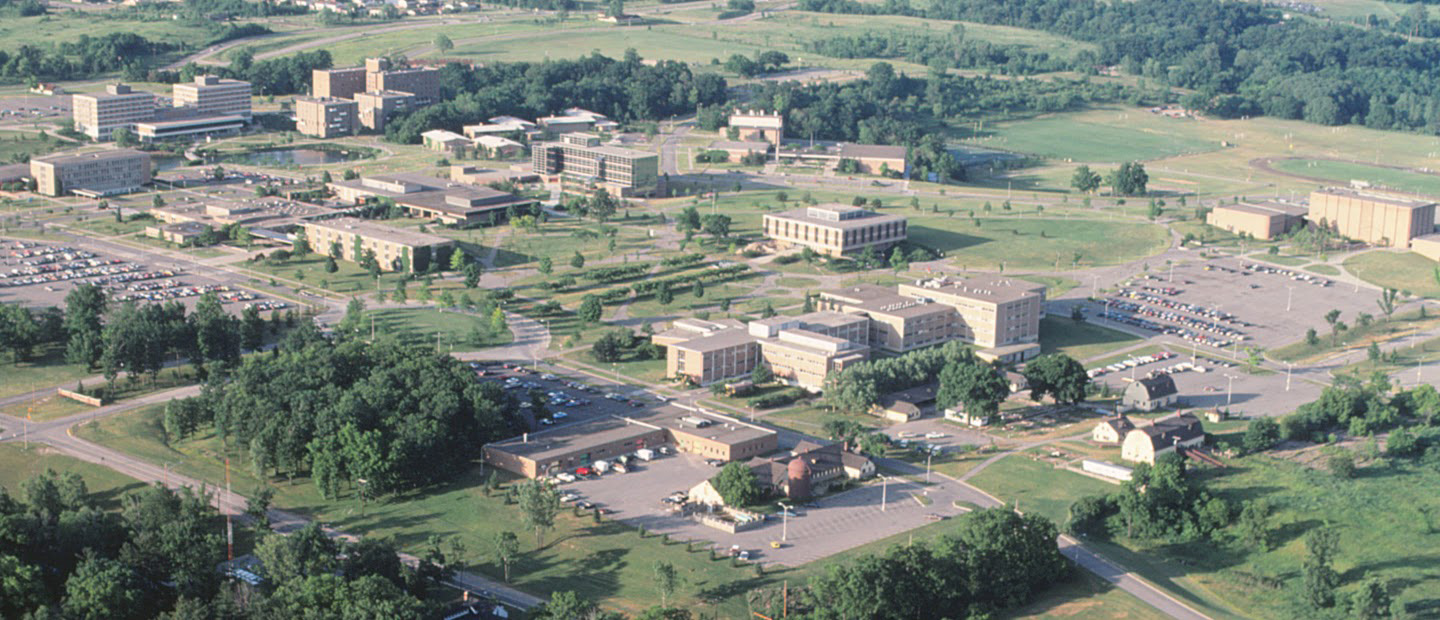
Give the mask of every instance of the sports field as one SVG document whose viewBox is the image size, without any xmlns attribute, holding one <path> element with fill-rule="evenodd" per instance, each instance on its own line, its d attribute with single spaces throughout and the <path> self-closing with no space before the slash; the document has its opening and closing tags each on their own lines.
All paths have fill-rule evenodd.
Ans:
<svg viewBox="0 0 1440 620">
<path fill-rule="evenodd" d="M 1279 160 L 1272 163 L 1272 167 L 1282 171 L 1305 176 L 1324 178 L 1340 184 L 1347 184 L 1352 181 L 1364 181 L 1372 185 L 1403 192 L 1436 195 L 1440 195 L 1440 175 L 1376 166 L 1355 162 L 1297 158 Z"/>
<path fill-rule="evenodd" d="M 1218 140 L 1206 139 L 1197 122 L 1186 119 L 1157 118 L 1142 109 L 1115 112 L 1114 123 L 1104 123 L 1068 115 L 1056 115 L 1015 122 L 999 123 L 981 130 L 982 135 L 989 134 L 980 141 L 985 146 L 1075 162 L 1108 163 L 1156 159 L 1221 149 Z"/>
<path fill-rule="evenodd" d="M 1003 262 L 1004 270 L 1064 270 L 1122 263 L 1157 253 L 1168 246 L 1168 232 L 1161 226 L 1138 222 L 1020 217 L 975 219 L 921 216 L 910 218 L 910 241 L 943 252 L 948 261 L 969 269 L 999 270 Z"/>
</svg>

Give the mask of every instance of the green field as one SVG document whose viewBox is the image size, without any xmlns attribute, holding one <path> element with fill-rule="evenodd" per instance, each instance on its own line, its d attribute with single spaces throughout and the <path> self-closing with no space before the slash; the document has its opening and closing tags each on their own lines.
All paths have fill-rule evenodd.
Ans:
<svg viewBox="0 0 1440 620">
<path fill-rule="evenodd" d="M 94 499 L 104 508 L 111 509 L 120 507 L 119 499 L 124 493 L 142 488 L 142 483 L 107 468 L 55 453 L 51 448 L 33 443 L 29 449 L 18 443 L 0 444 L 0 487 L 8 491 L 11 497 L 22 498 L 21 485 L 24 481 L 49 469 L 57 471 L 72 471 L 81 475 Z"/>
<path fill-rule="evenodd" d="M 910 217 L 910 241 L 941 251 L 948 260 L 964 268 L 992 271 L 1065 270 L 1123 263 L 1158 253 L 1166 247 L 1170 239 L 1167 231 L 1161 226 L 1148 223 L 1025 217 L 968 219 L 960 217 L 947 218 L 928 216 Z"/>
<path fill-rule="evenodd" d="M 1220 149 L 1218 141 L 1206 140 L 1194 120 L 1167 119 L 1170 124 L 1161 129 L 1150 127 L 1131 128 L 1122 122 L 1110 125 L 1081 120 L 1069 115 L 1059 115 L 1014 122 L 998 123 L 987 130 L 994 133 L 982 141 L 985 146 L 1068 161 L 1098 163 L 1115 163 L 1138 160 L 1148 160 Z M 1152 116 L 1141 108 L 1117 113 L 1132 116 Z"/>
<path fill-rule="evenodd" d="M 1042 347 L 1042 353 L 1062 353 L 1081 361 L 1119 349 L 1141 343 L 1142 339 L 1128 333 L 1101 326 L 1094 320 L 1077 323 L 1067 318 L 1047 316 L 1040 320 L 1040 340 Z"/>
<path fill-rule="evenodd" d="M 1433 195 L 1440 194 L 1440 175 L 1370 165 L 1356 162 L 1297 158 L 1277 160 L 1271 164 L 1275 169 L 1294 174 L 1320 178 L 1347 185 L 1352 180 L 1364 181 L 1376 186 L 1403 192 Z"/>
<path fill-rule="evenodd" d="M 455 311 L 443 311 L 428 307 L 392 308 L 368 311 L 362 323 L 363 329 L 368 329 L 373 321 L 376 332 L 396 335 L 404 344 L 438 346 L 447 352 L 467 352 L 510 343 L 514 338 L 509 331 L 492 335 L 488 330 L 489 318 Z"/>
<path fill-rule="evenodd" d="M 80 365 L 65 364 L 64 359 L 64 346 L 51 346 L 38 347 L 31 361 L 11 364 L 9 360 L 0 364 L 0 398 L 11 396 L 58 385 L 73 387 L 77 381 L 99 373 L 87 369 Z"/>
<path fill-rule="evenodd" d="M 1108 493 L 1118 490 L 1117 486 L 1087 476 L 1056 468 L 1052 464 L 1032 459 L 1029 454 L 1015 454 L 1001 459 L 978 473 L 969 482 L 1008 503 L 1014 504 L 1021 512 L 1034 512 L 1062 525 L 1067 518 L 1069 505 L 1082 496 Z"/>
<path fill-rule="evenodd" d="M 0 130 L 0 165 L 7 164 L 19 161 L 24 157 L 43 155 L 74 144 L 52 136 L 42 140 L 38 133 L 4 130 Z"/>
<path fill-rule="evenodd" d="M 1378 286 L 1394 289 L 1433 299 L 1440 299 L 1440 275 L 1437 275 L 1437 263 L 1415 253 L 1377 250 L 1353 256 L 1345 260 L 1344 265 L 1347 271 L 1365 281 Z"/>
</svg>

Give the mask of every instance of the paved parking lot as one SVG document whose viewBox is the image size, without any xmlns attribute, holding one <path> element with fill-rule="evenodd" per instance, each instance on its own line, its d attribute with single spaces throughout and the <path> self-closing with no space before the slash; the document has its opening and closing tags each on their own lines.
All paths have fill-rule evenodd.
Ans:
<svg viewBox="0 0 1440 620">
<path fill-rule="evenodd" d="M 695 455 L 679 454 L 646 463 L 631 473 L 609 475 L 562 485 L 562 489 L 575 491 L 587 500 L 614 511 L 613 517 L 656 533 L 668 534 L 678 540 L 705 540 L 724 550 L 736 544 L 759 562 L 796 566 L 924 525 L 933 519 L 932 515 L 952 516 L 960 513 L 953 502 L 966 496 L 959 484 L 936 477 L 935 484 L 927 486 L 894 477 L 886 486 L 876 479 L 859 488 L 818 500 L 812 506 L 800 507 L 796 517 L 785 519 L 773 517 L 757 528 L 733 534 L 714 529 L 666 509 L 660 499 L 677 490 L 686 490 L 715 474 L 717 470 Z M 769 543 L 785 537 L 785 547 L 773 550 Z M 887 501 L 882 511 L 882 497 Z"/>
</svg>

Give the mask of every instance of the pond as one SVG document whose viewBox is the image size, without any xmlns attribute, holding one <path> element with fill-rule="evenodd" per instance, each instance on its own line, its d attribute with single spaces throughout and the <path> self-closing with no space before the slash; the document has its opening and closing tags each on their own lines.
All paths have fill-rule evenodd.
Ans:
<svg viewBox="0 0 1440 620">
<path fill-rule="evenodd" d="M 328 164 L 364 159 L 373 155 L 365 149 L 328 149 L 297 147 L 295 148 L 276 149 L 238 153 L 228 153 L 215 158 L 210 158 L 206 161 L 214 161 L 272 167 L 283 167 Z"/>
</svg>

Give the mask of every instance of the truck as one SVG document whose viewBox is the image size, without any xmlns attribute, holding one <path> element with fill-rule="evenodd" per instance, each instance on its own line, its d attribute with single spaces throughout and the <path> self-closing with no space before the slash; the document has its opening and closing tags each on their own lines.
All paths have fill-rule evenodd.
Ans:
<svg viewBox="0 0 1440 620">
<path fill-rule="evenodd" d="M 603 460 L 597 460 L 591 465 L 597 473 L 602 474 L 607 473 L 610 468 L 610 462 Z"/>
<path fill-rule="evenodd" d="M 655 455 L 653 450 L 643 448 L 636 450 L 635 455 L 638 458 L 643 461 L 650 461 L 654 459 Z"/>
</svg>

